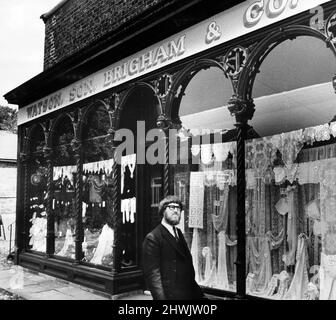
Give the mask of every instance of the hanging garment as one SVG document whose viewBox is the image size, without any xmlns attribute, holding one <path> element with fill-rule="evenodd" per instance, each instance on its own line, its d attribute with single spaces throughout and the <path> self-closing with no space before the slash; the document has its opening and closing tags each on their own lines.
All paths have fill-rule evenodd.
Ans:
<svg viewBox="0 0 336 320">
<path fill-rule="evenodd" d="M 112 255 L 113 251 L 114 239 L 114 230 L 111 228 L 106 224 L 105 224 L 99 237 L 98 241 L 98 245 L 96 249 L 93 257 L 90 262 L 94 264 L 102 264 L 104 257 L 109 256 L 107 255 Z"/>
<path fill-rule="evenodd" d="M 289 288 L 291 279 L 289 274 L 285 270 L 280 273 L 278 278 L 279 282 L 278 288 L 276 293 L 271 296 L 272 299 L 280 300 L 284 300 L 283 299 L 287 292 Z"/>
<path fill-rule="evenodd" d="M 202 145 L 201 146 L 201 159 L 203 164 L 207 165 L 211 163 L 213 155 L 212 148 L 211 144 L 204 144 Z"/>
<path fill-rule="evenodd" d="M 256 275 L 253 273 L 248 273 L 246 280 L 246 293 L 248 294 L 252 294 L 257 291 L 256 282 Z"/>
<path fill-rule="evenodd" d="M 275 183 L 278 185 L 282 184 L 285 181 L 286 177 L 286 170 L 282 167 L 274 167 L 273 171 L 274 173 Z"/>
<path fill-rule="evenodd" d="M 61 250 L 57 253 L 56 254 L 60 256 L 66 256 L 71 257 L 71 256 L 74 252 L 74 245 L 75 247 L 74 237 L 73 233 L 72 233 L 70 228 L 69 227 L 66 231 L 65 241 L 63 246 Z"/>
<path fill-rule="evenodd" d="M 275 207 L 278 213 L 282 215 L 286 215 L 290 210 L 290 205 L 287 197 L 281 197 L 279 201 L 276 203 Z"/>
<path fill-rule="evenodd" d="M 336 255 L 327 255 L 322 252 L 321 255 L 320 278 L 320 300 L 336 300 Z"/>
<path fill-rule="evenodd" d="M 216 276 L 216 266 L 214 262 L 213 264 L 213 259 L 211 249 L 208 247 L 204 247 L 202 250 L 202 255 L 205 260 L 205 265 L 204 276 L 200 284 L 204 286 L 211 287 L 217 287 Z"/>
<path fill-rule="evenodd" d="M 103 187 L 104 189 L 105 182 L 101 180 L 99 176 L 97 175 L 93 175 L 88 179 L 90 183 L 89 196 L 89 201 L 92 203 L 101 203 L 102 201 Z"/>
<path fill-rule="evenodd" d="M 256 290 L 253 294 L 262 294 L 266 292 L 270 281 L 272 277 L 271 253 L 270 246 L 270 242 L 268 237 L 260 237 L 256 238 L 248 237 L 248 243 L 247 241 L 248 248 L 248 252 L 249 272 L 255 274 L 255 284 Z M 257 248 L 258 245 L 259 251 Z"/>
<path fill-rule="evenodd" d="M 30 239 L 29 244 L 33 247 L 30 249 L 35 250 L 41 252 L 45 252 L 46 250 L 46 245 L 47 225 L 47 219 L 45 218 L 41 218 L 37 217 L 36 219 L 36 215 L 35 213 L 32 219 L 32 225 L 29 231 L 30 233 Z"/>
<path fill-rule="evenodd" d="M 290 188 L 287 193 L 289 207 L 287 225 L 287 235 L 288 251 L 284 253 L 282 259 L 286 266 L 296 265 L 295 264 L 295 255 L 297 247 L 297 225 L 296 212 L 294 202 L 294 191 L 295 189 Z"/>
<path fill-rule="evenodd" d="M 316 285 L 311 282 L 309 282 L 307 292 L 307 298 L 305 299 L 310 300 L 319 300 L 319 290 Z"/>
<path fill-rule="evenodd" d="M 308 276 L 307 256 L 308 257 L 307 251 L 307 247 L 306 238 L 303 234 L 298 237 L 295 271 L 294 276 L 292 280 L 291 284 L 287 292 L 284 297 L 285 300 L 305 300 L 307 296 L 308 286 L 309 281 Z"/>
<path fill-rule="evenodd" d="M 190 249 L 192 257 L 193 264 L 195 271 L 195 279 L 197 283 L 201 283 L 202 279 L 202 277 L 200 263 L 199 251 L 200 247 L 199 230 L 198 228 L 194 228 L 193 231 L 192 241 L 191 245 L 191 249 Z"/>
<path fill-rule="evenodd" d="M 268 284 L 267 289 L 263 292 L 260 294 L 265 297 L 269 297 L 273 296 L 278 289 L 279 283 L 280 282 L 279 277 L 281 275 L 277 274 L 274 274 L 271 279 L 269 283 Z"/>
<path fill-rule="evenodd" d="M 217 279 L 216 283 L 218 288 L 226 290 L 229 288 L 228 274 L 227 269 L 226 247 L 226 235 L 224 231 L 221 231 L 218 235 L 218 258 L 217 273 L 216 277 Z"/>
<path fill-rule="evenodd" d="M 309 218 L 313 220 L 319 219 L 318 220 L 322 219 L 321 218 L 320 209 L 320 201 L 318 200 L 314 200 L 310 202 L 306 205 L 306 213 Z"/>
<path fill-rule="evenodd" d="M 232 151 L 235 146 L 235 142 L 230 142 L 228 143 L 216 143 L 212 145 L 213 155 L 214 153 L 215 160 L 219 162 L 223 162 L 226 161 L 231 151 L 232 154 Z"/>
</svg>

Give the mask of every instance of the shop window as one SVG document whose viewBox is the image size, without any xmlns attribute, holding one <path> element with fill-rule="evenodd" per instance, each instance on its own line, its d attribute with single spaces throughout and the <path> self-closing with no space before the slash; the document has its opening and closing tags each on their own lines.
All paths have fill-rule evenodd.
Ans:
<svg viewBox="0 0 336 320">
<path fill-rule="evenodd" d="M 229 291 L 236 291 L 236 265 L 237 249 L 236 218 L 237 212 L 236 199 L 237 195 L 236 180 L 236 131 L 234 127 L 235 120 L 228 111 L 226 105 L 232 95 L 231 83 L 220 69 L 212 67 L 198 73 L 192 78 L 185 91 L 185 95 L 181 101 L 179 112 L 182 123 L 182 128 L 178 134 L 177 151 L 177 164 L 171 165 L 171 178 L 173 182 L 174 194 L 180 197 L 184 206 L 179 227 L 183 232 L 192 255 L 196 281 L 204 287 Z"/>
<path fill-rule="evenodd" d="M 249 123 L 260 136 L 269 136 L 325 123 L 332 120 L 336 113 L 334 109 L 334 93 L 332 82 L 335 70 L 335 58 L 331 50 L 320 40 L 312 37 L 303 36 L 292 40 L 287 40 L 276 47 L 265 59 L 255 80 L 252 93 L 256 109 L 255 115 Z"/>
<path fill-rule="evenodd" d="M 331 51 L 319 40 L 307 37 L 301 37 L 291 41 L 286 41 L 273 50 L 262 65 L 253 88 L 256 113 L 251 123 L 262 138 L 247 140 L 246 145 L 246 246 L 247 267 L 246 282 L 247 293 L 254 296 L 282 300 L 315 300 L 336 299 L 336 287 L 334 283 L 336 248 L 335 218 L 336 192 L 335 180 L 336 168 L 334 106 L 336 99 L 331 83 L 332 76 L 335 70 L 335 60 Z"/>
<path fill-rule="evenodd" d="M 110 127 L 110 122 L 108 113 L 106 107 L 102 106 L 97 106 L 87 115 L 86 124 L 83 129 L 83 182 L 82 205 L 82 211 L 84 234 L 84 240 L 82 244 L 83 254 L 83 260 L 92 264 L 109 267 L 112 266 L 113 260 L 114 230 L 115 223 L 113 215 L 112 187 L 113 175 L 113 165 L 114 161 L 112 151 L 113 151 L 108 140 L 108 130 Z"/>
<path fill-rule="evenodd" d="M 46 252 L 47 219 L 46 208 L 47 180 L 47 165 L 44 157 L 43 150 L 45 143 L 45 138 L 43 130 L 41 126 L 37 125 L 33 130 L 30 139 L 29 151 L 30 151 L 31 160 L 29 168 L 30 171 L 28 185 L 29 183 L 29 199 L 28 226 L 28 240 L 27 247 L 28 249 L 40 252 Z"/>
<path fill-rule="evenodd" d="M 133 134 L 134 140 L 133 150 L 124 150 L 121 158 L 120 173 L 120 192 L 121 224 L 120 228 L 121 236 L 120 246 L 121 258 L 121 268 L 126 271 L 130 268 L 140 264 L 139 258 L 141 255 L 141 245 L 143 238 L 150 229 L 153 222 L 153 215 L 157 216 L 157 207 L 151 207 L 151 188 L 150 179 L 156 178 L 156 172 L 155 165 L 137 163 L 138 152 L 143 152 L 147 148 L 148 144 L 142 136 L 147 134 L 149 130 L 155 128 L 158 115 L 157 108 L 159 102 L 153 90 L 146 86 L 141 85 L 131 90 L 125 102 L 121 115 L 119 128 L 130 130 Z M 138 148 L 143 149 L 139 151 Z"/>
<path fill-rule="evenodd" d="M 75 258 L 75 245 L 76 223 L 75 196 L 75 187 L 77 174 L 76 162 L 71 144 L 74 136 L 73 126 L 69 117 L 65 116 L 58 120 L 56 127 L 54 129 L 54 134 L 52 138 L 53 156 L 53 190 L 52 207 L 54 220 L 55 244 L 55 254 L 58 256 L 73 259 Z"/>
<path fill-rule="evenodd" d="M 213 129 L 232 130 L 234 127 L 234 123 L 227 107 L 227 103 L 233 94 L 231 82 L 225 76 L 222 70 L 215 67 L 211 67 L 208 69 L 199 71 L 194 76 L 187 86 L 179 108 L 179 115 L 184 127 L 188 129 Z"/>
</svg>

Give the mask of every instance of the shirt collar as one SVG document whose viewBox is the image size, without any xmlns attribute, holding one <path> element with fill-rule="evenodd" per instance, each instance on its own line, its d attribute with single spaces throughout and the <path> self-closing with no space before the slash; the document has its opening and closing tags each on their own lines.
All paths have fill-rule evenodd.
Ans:
<svg viewBox="0 0 336 320">
<path fill-rule="evenodd" d="M 175 238 L 174 229 L 173 231 L 173 226 L 169 224 L 164 221 L 164 217 L 161 222 L 161 223 Z"/>
</svg>

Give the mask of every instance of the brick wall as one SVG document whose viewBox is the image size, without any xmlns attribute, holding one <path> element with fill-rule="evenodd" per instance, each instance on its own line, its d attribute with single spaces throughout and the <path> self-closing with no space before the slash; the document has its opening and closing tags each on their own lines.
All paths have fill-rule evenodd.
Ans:
<svg viewBox="0 0 336 320">
<path fill-rule="evenodd" d="M 45 44 L 44 69 L 47 69 L 63 59 L 72 55 L 95 41 L 105 35 L 119 28 L 121 25 L 126 24 L 141 14 L 152 9 L 159 10 L 164 7 L 171 6 L 182 0 L 69 0 L 52 14 L 45 19 Z"/>
</svg>

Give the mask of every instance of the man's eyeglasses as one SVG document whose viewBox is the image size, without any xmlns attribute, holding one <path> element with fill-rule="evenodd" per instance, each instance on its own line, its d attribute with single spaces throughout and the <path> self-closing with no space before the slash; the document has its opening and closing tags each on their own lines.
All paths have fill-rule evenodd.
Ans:
<svg viewBox="0 0 336 320">
<path fill-rule="evenodd" d="M 177 211 L 181 211 L 181 209 L 179 205 L 168 205 L 167 208 L 168 208 L 172 211 L 177 210 Z"/>
</svg>

